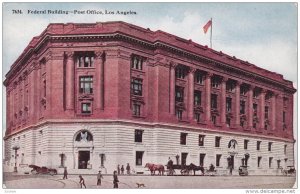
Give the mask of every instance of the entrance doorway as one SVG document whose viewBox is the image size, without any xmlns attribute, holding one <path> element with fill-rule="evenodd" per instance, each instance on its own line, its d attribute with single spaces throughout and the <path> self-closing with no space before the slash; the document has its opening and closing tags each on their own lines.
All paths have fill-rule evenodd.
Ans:
<svg viewBox="0 0 300 194">
<path fill-rule="evenodd" d="M 234 157 L 232 154 L 229 158 L 228 156 L 228 168 L 232 167 L 230 168 L 234 169 Z"/>
<path fill-rule="evenodd" d="M 78 169 L 87 169 L 87 166 L 90 160 L 90 151 L 79 151 L 78 154 Z"/>
<path fill-rule="evenodd" d="M 232 167 L 233 170 L 234 168 L 234 156 L 230 156 L 231 163 Z"/>
</svg>

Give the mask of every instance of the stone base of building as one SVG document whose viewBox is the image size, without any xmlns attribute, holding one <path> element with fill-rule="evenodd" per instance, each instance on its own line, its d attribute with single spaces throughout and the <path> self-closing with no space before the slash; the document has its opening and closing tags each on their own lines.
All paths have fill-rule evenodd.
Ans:
<svg viewBox="0 0 300 194">
<path fill-rule="evenodd" d="M 188 165 L 192 163 L 198 166 L 202 164 L 204 168 L 208 169 L 213 164 L 218 175 L 229 175 L 229 165 L 233 162 L 233 175 L 237 175 L 239 166 L 244 165 L 248 165 L 249 175 L 281 175 L 281 169 L 294 164 L 293 142 L 286 141 L 282 139 L 277 139 L 244 134 L 217 132 L 213 132 L 204 128 L 190 129 L 178 126 L 167 126 L 149 125 L 126 122 L 119 124 L 115 124 L 115 122 L 100 122 L 82 123 L 50 123 L 21 132 L 11 136 L 5 140 L 5 148 L 4 171 L 8 171 L 12 172 L 16 161 L 19 172 L 28 172 L 28 165 L 34 164 L 34 165 L 57 169 L 59 174 L 63 172 L 63 167 L 67 167 L 69 174 L 95 174 L 100 170 L 105 174 L 112 174 L 119 164 L 120 170 L 124 165 L 124 174 L 126 174 L 126 167 L 128 163 L 130 167 L 130 173 L 137 174 L 150 174 L 149 170 L 145 167 L 146 163 L 162 164 L 166 168 L 169 158 L 172 159 L 174 164 L 180 164 L 184 163 Z M 136 142 L 137 131 L 142 132 L 142 137 L 141 142 Z M 199 145 L 199 136 L 204 137 L 203 145 Z M 216 137 L 220 137 L 219 145 L 216 145 Z M 257 147 L 257 141 L 261 141 L 259 151 Z M 20 148 L 16 151 L 12 148 L 16 145 Z M 268 150 L 269 142 L 271 142 L 271 151 Z M 245 147 L 245 140 L 249 141 Z M 186 136 L 183 142 L 183 136 Z M 198 170 L 197 174 L 201 174 Z"/>
</svg>

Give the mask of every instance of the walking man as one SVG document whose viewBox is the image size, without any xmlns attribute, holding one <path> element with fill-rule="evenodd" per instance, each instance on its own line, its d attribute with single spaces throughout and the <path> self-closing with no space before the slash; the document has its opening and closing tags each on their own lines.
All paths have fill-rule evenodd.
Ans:
<svg viewBox="0 0 300 194">
<path fill-rule="evenodd" d="M 118 184 L 119 180 L 118 181 L 117 171 L 114 171 L 113 178 L 113 186 L 114 184 L 113 188 L 118 188 Z"/>
<path fill-rule="evenodd" d="M 86 189 L 86 186 L 83 178 L 80 174 L 79 177 L 80 181 L 79 182 L 82 189 L 82 187 L 83 185 Z"/>
<path fill-rule="evenodd" d="M 99 171 L 99 173 L 97 175 L 97 185 L 100 185 L 101 187 L 101 179 L 103 179 L 103 174 L 102 176 L 101 171 Z"/>
<path fill-rule="evenodd" d="M 128 176 L 130 173 L 130 167 L 128 162 L 127 164 L 126 168 L 127 172 Z"/>
<path fill-rule="evenodd" d="M 63 179 L 69 179 L 67 178 L 68 172 L 67 171 L 67 167 L 64 167 L 64 174 Z"/>
<path fill-rule="evenodd" d="M 173 175 L 173 162 L 169 156 L 168 166 L 169 170 L 169 175 Z"/>
<path fill-rule="evenodd" d="M 122 164 L 121 169 L 122 176 L 124 173 L 124 166 Z"/>
</svg>

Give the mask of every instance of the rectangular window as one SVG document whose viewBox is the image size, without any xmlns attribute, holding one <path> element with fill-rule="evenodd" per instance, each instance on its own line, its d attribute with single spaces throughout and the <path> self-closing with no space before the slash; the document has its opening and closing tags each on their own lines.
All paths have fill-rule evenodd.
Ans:
<svg viewBox="0 0 300 194">
<path fill-rule="evenodd" d="M 257 160 L 257 167 L 260 168 L 261 166 L 261 161 L 262 157 L 260 155 Z"/>
<path fill-rule="evenodd" d="M 229 127 L 231 126 L 231 119 L 227 117 L 226 120 L 226 126 Z"/>
<path fill-rule="evenodd" d="M 205 135 L 199 135 L 199 146 L 204 146 L 204 141 Z"/>
<path fill-rule="evenodd" d="M 254 98 L 258 98 L 259 92 L 258 90 L 254 90 L 253 92 L 253 96 Z"/>
<path fill-rule="evenodd" d="M 253 122 L 253 128 L 256 129 L 256 122 Z"/>
<path fill-rule="evenodd" d="M 253 106 L 253 115 L 256 116 L 257 116 L 257 104 L 254 103 Z"/>
<path fill-rule="evenodd" d="M 245 101 L 242 101 L 241 99 L 240 104 L 240 114 L 245 114 Z"/>
<path fill-rule="evenodd" d="M 197 74 L 196 72 L 196 80 L 195 78 L 196 83 L 201 84 L 201 86 L 204 82 L 204 75 L 198 72 Z"/>
<path fill-rule="evenodd" d="M 217 109 L 217 97 L 219 97 L 215 94 L 211 94 L 211 108 L 213 109 Z"/>
<path fill-rule="evenodd" d="M 176 86 L 175 90 L 176 94 L 175 98 L 177 102 L 183 102 L 184 100 L 184 89 L 185 88 Z"/>
<path fill-rule="evenodd" d="M 278 169 L 281 168 L 281 164 L 280 166 L 281 160 L 277 160 L 277 167 Z"/>
<path fill-rule="evenodd" d="M 284 145 L 284 153 L 286 156 L 287 150 L 287 145 Z"/>
<path fill-rule="evenodd" d="M 283 111 L 283 122 L 285 125 L 286 121 L 286 113 L 287 112 Z"/>
<path fill-rule="evenodd" d="M 82 104 L 81 111 L 82 113 L 87 114 L 91 114 L 91 103 L 82 103 L 81 106 Z"/>
<path fill-rule="evenodd" d="M 136 165 L 138 166 L 142 166 L 143 154 L 145 153 L 142 151 L 136 151 Z"/>
<path fill-rule="evenodd" d="M 272 165 L 273 161 L 273 157 L 269 157 L 269 168 L 272 168 L 273 164 Z"/>
<path fill-rule="evenodd" d="M 260 150 L 261 142 L 262 141 L 257 141 L 257 150 Z"/>
<path fill-rule="evenodd" d="M 220 147 L 220 143 L 221 137 L 217 136 L 215 138 L 215 147 Z"/>
<path fill-rule="evenodd" d="M 136 78 L 132 78 L 131 81 L 131 89 L 133 94 L 135 95 L 142 96 L 142 87 L 143 83 L 142 85 L 143 80 L 141 79 Z"/>
<path fill-rule="evenodd" d="M 143 130 L 140 130 L 136 129 L 135 132 L 135 142 L 142 142 L 142 140 Z"/>
<path fill-rule="evenodd" d="M 232 103 L 232 99 L 227 97 L 226 100 L 226 112 L 231 112 Z"/>
<path fill-rule="evenodd" d="M 182 157 L 181 163 L 184 167 L 186 165 L 186 161 L 187 159 L 188 153 L 181 153 L 181 159 Z"/>
<path fill-rule="evenodd" d="M 249 140 L 244 140 L 244 149 L 247 150 L 248 148 L 248 146 Z"/>
<path fill-rule="evenodd" d="M 268 119 L 269 117 L 269 107 L 267 106 L 265 106 L 265 119 Z"/>
<path fill-rule="evenodd" d="M 46 80 L 44 80 L 43 83 L 43 94 L 45 98 L 46 96 Z M 27 92 L 28 92 L 28 91 L 27 90 Z"/>
<path fill-rule="evenodd" d="M 79 78 L 80 80 L 80 91 L 79 91 L 80 93 L 91 94 L 93 93 L 93 77 L 91 76 L 83 76 Z"/>
<path fill-rule="evenodd" d="M 235 86 L 236 85 L 232 82 L 230 81 L 226 83 L 226 91 L 230 92 L 234 92 Z"/>
<path fill-rule="evenodd" d="M 216 116 L 214 115 L 212 115 L 211 118 L 212 123 L 215 125 L 216 125 Z"/>
<path fill-rule="evenodd" d="M 196 120 L 199 124 L 200 120 L 200 113 L 195 113 L 194 116 L 195 122 Z"/>
<path fill-rule="evenodd" d="M 221 156 L 223 156 L 221 154 L 217 154 L 216 157 L 216 167 L 219 167 L 220 165 Z"/>
<path fill-rule="evenodd" d="M 204 166 L 204 162 L 206 154 L 202 153 L 200 153 L 200 163 L 199 161 L 200 164 L 199 165 L 203 167 Z"/>
<path fill-rule="evenodd" d="M 186 145 L 186 139 L 188 134 L 186 133 L 180 133 L 180 144 L 182 145 Z"/>
<path fill-rule="evenodd" d="M 93 67 L 94 65 L 94 53 L 92 52 L 78 52 L 76 56 L 76 61 L 77 67 Z"/>
<path fill-rule="evenodd" d="M 178 66 L 176 69 L 176 73 L 175 71 L 176 75 L 176 78 L 183 79 L 184 79 L 186 75 L 186 71 L 184 67 L 182 66 Z"/>
<path fill-rule="evenodd" d="M 178 109 L 176 111 L 176 116 L 178 120 L 182 120 L 182 115 L 183 111 Z"/>
<path fill-rule="evenodd" d="M 100 154 L 100 166 L 103 167 L 104 167 L 105 155 L 106 154 Z"/>
<path fill-rule="evenodd" d="M 201 105 L 201 91 L 194 91 L 194 104 L 195 106 L 200 105 Z"/>
<path fill-rule="evenodd" d="M 272 151 L 272 142 L 269 142 L 268 145 L 268 151 Z"/>
<path fill-rule="evenodd" d="M 243 127 L 244 127 L 245 121 L 242 119 L 240 119 L 240 126 Z"/>
<path fill-rule="evenodd" d="M 138 55 L 134 55 L 132 56 L 131 67 L 133 69 L 142 70 L 143 68 L 143 63 L 144 61 L 143 57 L 137 56 Z"/>
<path fill-rule="evenodd" d="M 140 116 L 141 114 L 141 105 L 139 104 L 135 104 L 135 102 L 132 106 L 133 114 L 135 116 Z"/>
<path fill-rule="evenodd" d="M 211 80 L 211 87 L 214 88 L 218 88 L 219 86 L 219 82 L 217 78 L 213 77 Z"/>
<path fill-rule="evenodd" d="M 240 94 L 242 95 L 246 95 L 247 91 L 246 87 L 245 86 L 241 86 L 240 89 Z"/>
</svg>

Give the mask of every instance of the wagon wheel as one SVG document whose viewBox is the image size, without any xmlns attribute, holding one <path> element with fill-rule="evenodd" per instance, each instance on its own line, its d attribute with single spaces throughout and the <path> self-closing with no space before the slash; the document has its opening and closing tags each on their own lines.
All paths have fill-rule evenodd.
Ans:
<svg viewBox="0 0 300 194">
<path fill-rule="evenodd" d="M 31 173 L 35 175 L 38 174 L 37 170 L 32 170 Z"/>
</svg>

